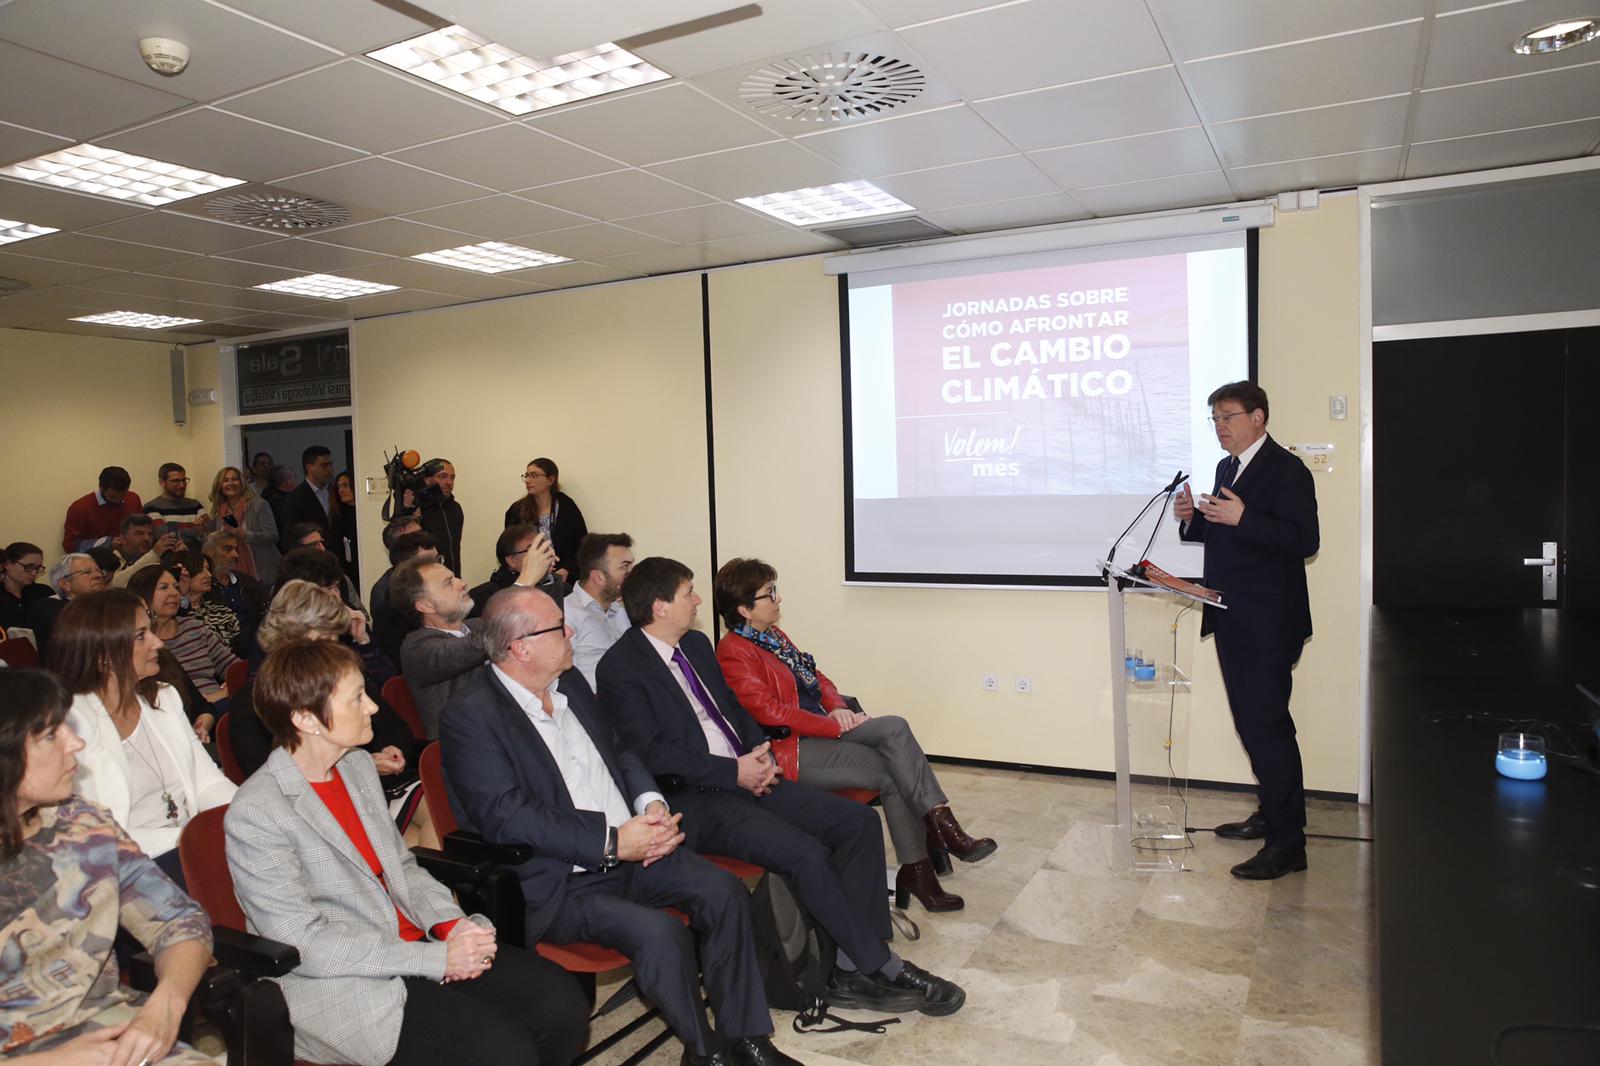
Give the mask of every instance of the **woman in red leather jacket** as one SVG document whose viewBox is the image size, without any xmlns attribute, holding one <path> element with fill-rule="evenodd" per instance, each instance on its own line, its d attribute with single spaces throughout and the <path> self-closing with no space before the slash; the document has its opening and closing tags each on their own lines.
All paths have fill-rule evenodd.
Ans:
<svg viewBox="0 0 1600 1066">
<path fill-rule="evenodd" d="M 951 874 L 950 853 L 967 862 L 976 862 L 997 850 L 993 839 L 969 837 L 957 821 L 927 759 L 906 721 L 898 716 L 869 716 L 850 705 L 807 653 L 800 651 L 777 625 L 782 613 L 774 568 L 757 559 L 732 559 L 717 572 L 714 584 L 715 605 L 729 630 L 716 647 L 720 667 L 743 707 L 762 724 L 789 726 L 792 735 L 771 744 L 784 777 L 824 789 L 858 788 L 878 791 L 900 868 L 896 880 L 897 904 L 904 909 L 913 894 L 930 912 L 959 910 L 965 901 L 941 888 L 937 874 Z"/>
</svg>

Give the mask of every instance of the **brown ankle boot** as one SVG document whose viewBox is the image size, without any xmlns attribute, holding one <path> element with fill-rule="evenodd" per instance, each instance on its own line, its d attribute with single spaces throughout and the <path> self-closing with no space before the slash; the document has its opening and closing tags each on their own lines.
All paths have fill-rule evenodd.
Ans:
<svg viewBox="0 0 1600 1066">
<path fill-rule="evenodd" d="M 930 859 L 924 859 L 917 862 L 901 865 L 896 876 L 896 906 L 904 911 L 909 905 L 910 897 L 915 896 L 925 909 L 931 912 L 946 912 L 964 909 L 963 897 L 944 891 L 939 882 Z"/>
<path fill-rule="evenodd" d="M 976 862 L 988 856 L 998 849 L 996 842 L 990 838 L 972 838 L 962 828 L 948 806 L 934 808 L 923 817 L 929 832 L 930 842 L 936 840 L 944 850 L 965 862 Z"/>
</svg>

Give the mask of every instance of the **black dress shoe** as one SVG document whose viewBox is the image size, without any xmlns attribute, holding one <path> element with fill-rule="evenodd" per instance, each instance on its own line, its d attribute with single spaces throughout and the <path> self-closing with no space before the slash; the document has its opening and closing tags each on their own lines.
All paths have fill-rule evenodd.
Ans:
<svg viewBox="0 0 1600 1066">
<path fill-rule="evenodd" d="M 1221 838 L 1236 840 L 1251 840 L 1263 838 L 1267 834 L 1268 825 L 1265 816 L 1258 810 L 1244 821 L 1222 824 L 1215 827 L 1214 835 Z"/>
<path fill-rule="evenodd" d="M 858 971 L 846 971 L 836 967 L 830 976 L 825 993 L 825 999 L 829 1005 L 847 1009 L 857 1009 L 891 1013 L 906 1013 L 922 1010 L 925 1004 L 925 996 L 921 990 L 911 985 L 891 982 L 880 974 L 869 974 Z"/>
<path fill-rule="evenodd" d="M 1305 871 L 1308 867 L 1305 848 L 1292 849 L 1269 846 L 1264 847 L 1252 858 L 1233 867 L 1230 872 L 1236 877 L 1248 880 L 1272 880 L 1293 872 Z"/>
<path fill-rule="evenodd" d="M 740 1038 L 733 1042 L 729 1048 L 723 1053 L 727 1062 L 736 1066 L 803 1066 L 799 1061 L 779 1051 L 772 1043 L 767 1035 Z"/>
<path fill-rule="evenodd" d="M 685 1048 L 681 1060 L 681 1066 L 731 1066 L 727 1051 L 721 1050 L 716 1051 L 706 1056 L 697 1056 Z"/>
<path fill-rule="evenodd" d="M 934 975 L 907 961 L 902 960 L 902 971 L 891 983 L 894 987 L 913 990 L 919 993 L 923 1001 L 919 1012 L 932 1016 L 940 1016 L 952 1014 L 961 1008 L 965 1000 L 965 991 L 952 982 Z"/>
</svg>

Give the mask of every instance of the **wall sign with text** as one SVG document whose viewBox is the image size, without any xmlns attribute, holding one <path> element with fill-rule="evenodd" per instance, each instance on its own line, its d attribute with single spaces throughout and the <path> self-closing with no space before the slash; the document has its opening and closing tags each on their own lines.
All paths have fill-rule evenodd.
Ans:
<svg viewBox="0 0 1600 1066">
<path fill-rule="evenodd" d="M 236 352 L 240 415 L 347 406 L 351 401 L 348 331 L 238 346 Z"/>
<path fill-rule="evenodd" d="M 1287 446 L 1288 450 L 1300 457 L 1313 473 L 1331 473 L 1333 468 L 1334 443 L 1292 443 Z"/>
</svg>

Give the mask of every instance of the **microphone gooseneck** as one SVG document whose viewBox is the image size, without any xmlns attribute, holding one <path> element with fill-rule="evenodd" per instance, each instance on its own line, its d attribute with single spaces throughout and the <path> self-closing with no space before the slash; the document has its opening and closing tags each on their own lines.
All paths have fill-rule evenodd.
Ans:
<svg viewBox="0 0 1600 1066">
<path fill-rule="evenodd" d="M 1159 499 L 1164 495 L 1169 496 L 1188 476 L 1180 470 L 1170 484 L 1155 493 L 1118 537 L 1114 540 L 1106 561 L 1108 566 L 1114 562 L 1115 553 L 1123 540 L 1133 529 L 1155 503 Z"/>
</svg>

